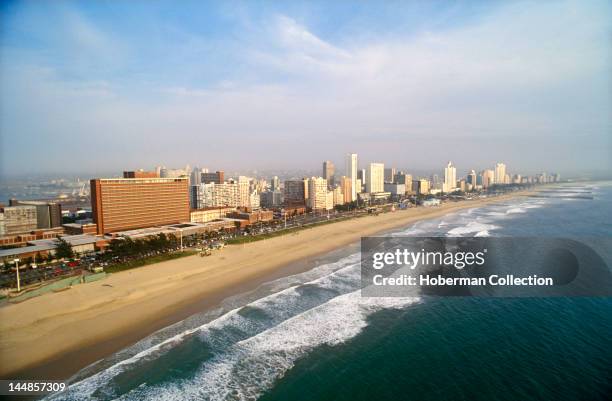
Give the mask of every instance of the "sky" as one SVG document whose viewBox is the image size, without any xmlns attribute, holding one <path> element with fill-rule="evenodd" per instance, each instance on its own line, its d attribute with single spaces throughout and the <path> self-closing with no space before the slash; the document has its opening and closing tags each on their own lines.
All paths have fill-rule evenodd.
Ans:
<svg viewBox="0 0 612 401">
<path fill-rule="evenodd" d="M 451 159 L 460 173 L 505 162 L 511 172 L 533 173 L 542 171 L 568 173 L 612 171 L 612 3 L 605 1 L 472 2 L 468 1 L 289 1 L 283 2 L 95 0 L 90 1 L 2 1 L 0 5 L 0 173 L 4 175 L 27 173 L 82 173 L 191 164 L 216 170 L 319 168 L 323 160 L 334 160 L 341 172 L 347 152 L 358 152 L 361 164 L 379 162 L 407 169 L 441 169 Z"/>
</svg>

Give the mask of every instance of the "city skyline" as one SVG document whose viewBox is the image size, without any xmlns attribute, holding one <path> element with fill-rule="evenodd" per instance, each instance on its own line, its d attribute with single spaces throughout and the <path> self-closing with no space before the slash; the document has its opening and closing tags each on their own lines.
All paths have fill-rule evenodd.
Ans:
<svg viewBox="0 0 612 401">
<path fill-rule="evenodd" d="M 610 129 L 609 56 L 610 4 L 605 2 L 551 2 L 531 5 L 527 14 L 519 3 L 466 2 L 459 8 L 420 3 L 348 6 L 318 3 L 206 5 L 188 3 L 179 11 L 166 2 L 143 8 L 141 3 L 89 3 L 76 1 L 37 5 L 32 2 L 11 2 L 1 5 L 3 32 L 0 47 L 0 136 L 3 150 L 0 166 L 3 175 L 44 171 L 51 173 L 96 173 L 115 165 L 128 170 L 158 164 L 181 165 L 186 162 L 229 170 L 303 168 L 320 172 L 320 160 L 328 158 L 337 166 L 344 166 L 342 156 L 348 147 L 363 160 L 384 161 L 386 165 L 434 170 L 451 158 L 457 166 L 485 166 L 498 159 L 523 172 L 553 170 L 565 175 L 610 171 Z M 112 17 L 117 14 L 142 21 L 138 29 Z"/>
</svg>

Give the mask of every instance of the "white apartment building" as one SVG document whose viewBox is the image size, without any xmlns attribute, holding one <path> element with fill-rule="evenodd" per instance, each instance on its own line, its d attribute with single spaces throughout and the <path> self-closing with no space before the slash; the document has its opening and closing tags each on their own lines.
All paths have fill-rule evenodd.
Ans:
<svg viewBox="0 0 612 401">
<path fill-rule="evenodd" d="M 366 193 L 375 193 L 384 192 L 384 163 L 369 163 L 366 173 Z"/>
</svg>

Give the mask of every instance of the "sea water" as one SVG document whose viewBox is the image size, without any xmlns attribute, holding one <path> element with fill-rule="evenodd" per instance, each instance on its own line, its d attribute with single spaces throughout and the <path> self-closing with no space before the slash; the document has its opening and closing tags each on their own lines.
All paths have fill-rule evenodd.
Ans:
<svg viewBox="0 0 612 401">
<path fill-rule="evenodd" d="M 608 298 L 540 298 L 518 299 L 466 298 L 365 298 L 360 296 L 359 253 L 354 245 L 334 253 L 307 272 L 266 283 L 255 291 L 227 299 L 217 310 L 203 312 L 149 336 L 138 343 L 79 372 L 73 379 L 69 392 L 50 398 L 72 400 L 256 400 L 546 400 L 605 400 L 612 394 L 612 300 Z M 557 191 L 547 190 L 544 198 L 519 198 L 419 222 L 389 235 L 440 236 L 542 236 L 574 238 L 597 246 L 598 239 L 612 237 L 612 185 L 603 183 L 565 185 Z M 608 265 L 612 267 L 612 249 L 596 248 Z"/>
</svg>

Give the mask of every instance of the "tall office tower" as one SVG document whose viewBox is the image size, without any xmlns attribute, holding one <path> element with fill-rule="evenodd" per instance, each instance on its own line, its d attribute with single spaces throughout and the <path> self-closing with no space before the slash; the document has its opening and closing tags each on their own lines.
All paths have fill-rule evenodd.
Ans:
<svg viewBox="0 0 612 401">
<path fill-rule="evenodd" d="M 494 182 L 496 184 L 505 184 L 506 182 L 505 178 L 506 176 L 506 165 L 503 163 L 497 163 L 495 167 Z"/>
<path fill-rule="evenodd" d="M 358 157 L 356 153 L 351 153 L 347 155 L 346 162 L 346 175 L 351 181 L 351 201 L 355 201 L 357 198 L 357 187 L 356 183 L 357 179 Z"/>
<path fill-rule="evenodd" d="M 352 202 L 352 183 L 349 177 L 343 176 L 342 175 L 340 182 L 340 186 L 342 190 L 343 198 L 343 203 L 348 203 Z"/>
<path fill-rule="evenodd" d="M 412 187 L 412 192 L 413 192 L 417 195 L 424 195 L 429 193 L 430 191 L 430 184 L 429 180 L 425 179 L 416 179 L 418 180 L 413 180 Z"/>
<path fill-rule="evenodd" d="M 412 193 L 412 180 L 413 182 L 412 175 L 411 175 L 404 172 L 399 172 L 395 174 L 394 179 L 394 183 L 401 184 L 405 185 L 406 193 Z"/>
<path fill-rule="evenodd" d="M 285 205 L 290 206 L 305 206 L 306 204 L 308 189 L 308 179 L 304 179 L 300 180 L 288 180 L 284 182 L 284 201 Z"/>
<path fill-rule="evenodd" d="M 327 180 L 328 184 L 330 187 L 334 185 L 334 181 L 335 167 L 332 161 L 324 161 L 323 164 L 323 175 L 322 177 Z"/>
<path fill-rule="evenodd" d="M 440 179 L 440 177 L 436 174 L 432 174 L 431 179 L 431 187 L 434 189 L 438 189 L 442 190 L 443 188 L 443 183 Z"/>
<path fill-rule="evenodd" d="M 396 172 L 396 168 L 392 167 L 390 168 L 385 168 L 384 171 L 384 182 L 394 183 Z"/>
<path fill-rule="evenodd" d="M 369 163 L 366 174 L 366 193 L 377 193 L 384 192 L 384 163 Z"/>
<path fill-rule="evenodd" d="M 274 191 L 279 191 L 280 189 L 280 181 L 278 177 L 276 176 L 274 176 L 271 180 L 271 190 Z"/>
<path fill-rule="evenodd" d="M 190 175 L 190 186 L 195 186 L 200 185 L 202 181 L 201 178 L 202 173 L 200 169 L 196 166 L 197 167 L 194 167 Z"/>
<path fill-rule="evenodd" d="M 138 178 L 134 179 L 91 179 L 91 197 L 93 217 L 96 224 L 98 234 L 102 234 L 126 230 L 190 221 L 189 183 L 187 178 Z"/>
<path fill-rule="evenodd" d="M 327 186 L 327 180 L 321 177 L 313 177 L 308 180 L 308 198 L 307 205 L 313 210 L 326 210 L 327 206 L 327 195 L 328 191 Z M 332 205 L 333 207 L 333 200 Z"/>
<path fill-rule="evenodd" d="M 456 169 L 453 165 L 451 161 L 449 161 L 445 170 L 445 175 L 443 187 L 443 192 L 453 192 L 456 188 L 457 183 L 456 176 Z"/>
<path fill-rule="evenodd" d="M 466 182 L 472 186 L 473 189 L 477 184 L 477 180 L 475 170 L 472 170 L 468 173 Z"/>
</svg>

